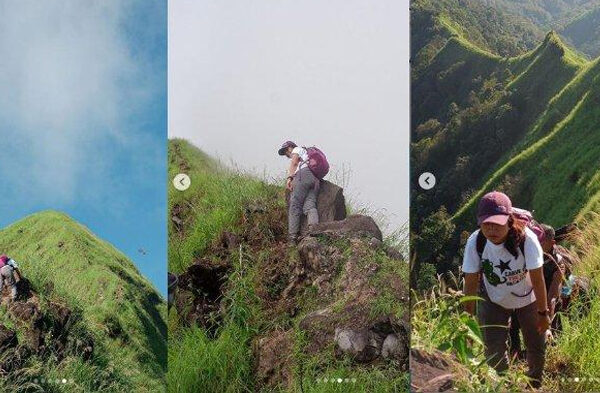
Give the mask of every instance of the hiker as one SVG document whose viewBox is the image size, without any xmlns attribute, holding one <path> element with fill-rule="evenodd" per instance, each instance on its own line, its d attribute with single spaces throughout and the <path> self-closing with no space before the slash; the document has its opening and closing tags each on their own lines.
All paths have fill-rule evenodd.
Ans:
<svg viewBox="0 0 600 393">
<path fill-rule="evenodd" d="M 17 283 L 21 278 L 18 267 L 17 263 L 12 259 L 5 255 L 0 255 L 0 293 L 1 295 L 4 285 L 7 285 L 10 289 L 10 300 L 13 301 L 17 298 Z"/>
<path fill-rule="evenodd" d="M 554 328 L 555 314 L 561 303 L 561 292 L 566 270 L 570 270 L 571 256 L 566 254 L 566 250 L 556 244 L 554 227 L 546 224 L 539 224 L 543 231 L 543 235 L 540 244 L 544 253 L 543 272 L 547 295 L 547 302 L 551 323 Z M 510 351 L 511 355 L 521 358 L 523 354 L 521 350 L 521 345 L 519 333 L 520 326 L 515 314 L 511 315 L 510 332 Z"/>
<path fill-rule="evenodd" d="M 319 219 L 317 207 L 317 200 L 320 181 L 330 168 L 323 153 L 314 147 L 308 148 L 297 146 L 293 141 L 286 141 L 278 151 L 278 155 L 288 157 L 291 161 L 288 171 L 288 176 L 286 182 L 286 189 L 291 192 L 289 205 L 288 220 L 289 244 L 293 245 L 297 244 L 299 235 L 302 215 L 306 214 L 308 218 L 308 226 L 318 223 Z"/>
<path fill-rule="evenodd" d="M 508 369 L 507 351 L 508 323 L 511 315 L 514 311 L 524 337 L 528 367 L 528 375 L 534 388 L 540 387 L 545 359 L 546 338 L 545 333 L 550 325 L 550 314 L 547 306 L 546 291 L 543 273 L 543 252 L 537 236 L 515 212 L 509 197 L 503 193 L 495 191 L 483 196 L 478 205 L 477 222 L 480 228 L 469 237 L 465 249 L 462 269 L 465 274 L 464 293 L 467 296 L 477 295 L 478 289 L 483 300 L 478 305 L 477 315 L 482 328 L 486 359 L 500 373 Z M 466 311 L 473 315 L 475 310 L 475 303 L 470 301 L 465 303 Z M 483 285 L 479 285 L 483 274 Z M 482 246 L 479 254 L 478 243 Z"/>
</svg>

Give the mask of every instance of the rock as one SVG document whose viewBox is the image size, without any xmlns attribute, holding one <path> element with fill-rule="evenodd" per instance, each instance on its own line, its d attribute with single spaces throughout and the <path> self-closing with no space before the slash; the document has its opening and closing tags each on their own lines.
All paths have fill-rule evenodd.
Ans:
<svg viewBox="0 0 600 393">
<path fill-rule="evenodd" d="M 34 322 L 41 318 L 37 305 L 33 303 L 27 302 L 20 302 L 18 301 L 11 304 L 10 308 L 10 312 L 15 319 L 21 322 L 25 323 Z"/>
<path fill-rule="evenodd" d="M 240 244 L 240 238 L 235 234 L 231 232 L 226 231 L 222 233 L 221 238 L 221 243 L 224 248 L 230 250 L 237 250 Z"/>
<path fill-rule="evenodd" d="M 373 361 L 380 355 L 381 345 L 382 344 L 380 338 L 370 330 L 366 329 L 358 330 L 343 328 L 344 329 L 336 328 L 335 333 L 336 353 L 350 355 L 355 361 L 363 363 Z"/>
<path fill-rule="evenodd" d="M 390 258 L 394 260 L 402 261 L 405 260 L 403 254 L 397 249 L 393 247 L 386 247 L 385 250 L 386 255 Z"/>
<path fill-rule="evenodd" d="M 257 364 L 256 373 L 258 382 L 262 386 L 266 386 L 273 387 L 277 386 L 289 388 L 292 380 L 291 357 L 291 353 L 293 349 L 293 331 L 289 330 L 284 332 L 280 331 L 276 331 L 272 332 L 267 336 L 260 339 L 256 350 Z"/>
<path fill-rule="evenodd" d="M 369 246 L 374 249 L 376 249 L 380 247 L 383 243 L 383 242 L 375 237 L 372 237 L 369 242 Z"/>
<path fill-rule="evenodd" d="M 407 347 L 406 342 L 403 343 L 401 339 L 395 334 L 389 334 L 384 340 L 382 345 L 381 354 L 384 359 L 393 359 L 400 360 L 405 359 L 408 355 Z"/>
<path fill-rule="evenodd" d="M 342 220 L 346 218 L 346 210 L 345 199 L 342 188 L 326 180 L 322 180 L 320 183 L 318 199 L 317 200 L 317 208 L 319 216 L 319 222 L 322 223 Z M 308 233 L 307 216 L 303 216 L 301 223 L 301 233 L 304 234 Z M 286 200 L 289 209 L 289 201 L 290 193 L 286 189 Z"/>
<path fill-rule="evenodd" d="M 64 331 L 68 330 L 70 320 L 71 316 L 71 310 L 67 307 L 57 303 L 51 302 L 48 307 L 50 316 L 52 317 L 53 331 L 56 334 L 60 334 Z"/>
<path fill-rule="evenodd" d="M 325 308 L 309 313 L 300 321 L 299 326 L 302 330 L 307 330 L 320 321 L 326 321 L 331 315 L 333 311 L 329 308 Z"/>
<path fill-rule="evenodd" d="M 312 226 L 309 232 L 310 236 L 327 235 L 337 237 L 362 237 L 375 238 L 380 241 L 383 240 L 381 231 L 371 216 L 359 215 L 353 215 L 341 221 L 327 222 L 321 222 Z"/>
<path fill-rule="evenodd" d="M 16 346 L 18 342 L 16 332 L 10 329 L 5 326 L 0 324 L 0 351 L 4 352 L 6 349 L 11 348 Z"/>
<path fill-rule="evenodd" d="M 455 375 L 452 371 L 451 360 L 447 355 L 439 351 L 427 352 L 417 349 L 411 349 L 410 354 L 410 359 L 411 391 L 418 392 L 444 392 L 457 391 L 453 388 Z"/>
</svg>

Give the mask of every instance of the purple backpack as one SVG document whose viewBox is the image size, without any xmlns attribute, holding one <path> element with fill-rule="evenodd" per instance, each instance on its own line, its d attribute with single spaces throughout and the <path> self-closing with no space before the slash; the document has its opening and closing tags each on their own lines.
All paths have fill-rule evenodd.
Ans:
<svg viewBox="0 0 600 393">
<path fill-rule="evenodd" d="M 329 164 L 325 155 L 321 150 L 314 146 L 306 148 L 308 157 L 307 163 L 309 168 L 312 172 L 318 179 L 322 179 L 326 176 L 329 171 Z"/>
</svg>

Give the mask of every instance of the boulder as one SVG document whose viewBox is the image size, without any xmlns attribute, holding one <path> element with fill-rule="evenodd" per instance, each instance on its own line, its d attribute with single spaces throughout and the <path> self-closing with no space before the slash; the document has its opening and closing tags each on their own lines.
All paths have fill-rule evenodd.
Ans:
<svg viewBox="0 0 600 393">
<path fill-rule="evenodd" d="M 319 216 L 319 222 L 323 223 L 342 220 L 346 218 L 346 210 L 345 199 L 342 188 L 326 180 L 322 180 L 320 183 L 319 192 L 317 202 L 317 208 Z M 307 216 L 303 216 L 301 223 L 301 233 L 304 234 L 308 233 Z M 289 202 L 290 192 L 286 190 L 286 200 L 289 209 Z"/>
<path fill-rule="evenodd" d="M 336 237 L 366 237 L 370 239 L 374 238 L 379 241 L 383 241 L 382 232 L 375 222 L 372 217 L 363 215 L 352 215 L 341 221 L 325 222 L 320 222 L 311 227 L 309 233 L 312 236 L 326 235 Z"/>
<path fill-rule="evenodd" d="M 381 340 L 379 336 L 375 334 L 369 329 L 365 329 L 357 330 L 345 328 L 336 328 L 335 333 L 336 352 L 338 355 L 343 354 L 350 355 L 355 361 L 363 363 L 372 361 L 379 357 L 381 349 Z"/>
<path fill-rule="evenodd" d="M 404 359 L 408 356 L 407 347 L 406 343 L 403 343 L 399 336 L 395 334 L 389 334 L 384 340 L 382 345 L 381 354 L 384 359 L 393 359 L 400 360 Z"/>
<path fill-rule="evenodd" d="M 456 391 L 454 388 L 454 380 L 456 376 L 452 371 L 452 361 L 448 355 L 436 350 L 429 352 L 413 348 L 410 352 L 410 360 L 411 391 L 416 392 L 445 392 Z"/>
</svg>

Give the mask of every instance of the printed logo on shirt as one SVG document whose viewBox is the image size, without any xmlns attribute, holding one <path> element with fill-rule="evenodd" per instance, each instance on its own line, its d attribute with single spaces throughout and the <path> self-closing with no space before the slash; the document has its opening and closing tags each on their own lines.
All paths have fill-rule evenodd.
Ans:
<svg viewBox="0 0 600 393">
<path fill-rule="evenodd" d="M 503 281 L 494 271 L 494 266 L 491 261 L 487 260 L 489 259 L 484 259 L 482 262 L 483 271 L 488 283 L 494 286 L 505 283 L 506 282 L 506 278 L 505 277 Z"/>
<path fill-rule="evenodd" d="M 512 286 L 521 282 L 526 277 L 527 269 L 521 269 L 511 270 L 510 263 L 513 260 L 504 261 L 500 258 L 499 264 L 495 265 L 487 259 L 483 259 L 482 264 L 484 274 L 489 284 L 496 286 L 500 284 L 505 284 L 508 286 Z M 496 268 L 501 272 L 499 276 L 493 269 Z"/>
</svg>

